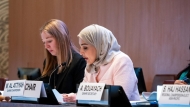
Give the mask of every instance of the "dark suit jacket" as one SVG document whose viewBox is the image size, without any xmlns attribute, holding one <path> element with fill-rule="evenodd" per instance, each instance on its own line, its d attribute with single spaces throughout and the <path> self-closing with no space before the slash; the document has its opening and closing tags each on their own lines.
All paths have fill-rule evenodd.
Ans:
<svg viewBox="0 0 190 109">
<path fill-rule="evenodd" d="M 68 68 L 67 66 L 66 69 L 61 72 L 60 75 L 59 73 L 58 75 L 56 70 L 50 77 L 48 76 L 41 78 L 40 80 L 44 82 L 45 83 L 49 83 L 49 79 L 50 81 L 50 86 L 51 86 L 53 90 L 54 88 L 54 83 L 56 86 L 56 88 L 59 93 L 72 93 L 70 92 L 76 93 L 76 85 L 83 81 L 84 73 L 86 65 L 86 61 L 82 57 L 81 55 L 73 51 L 73 60 Z M 55 82 L 54 80 L 55 78 Z"/>
</svg>

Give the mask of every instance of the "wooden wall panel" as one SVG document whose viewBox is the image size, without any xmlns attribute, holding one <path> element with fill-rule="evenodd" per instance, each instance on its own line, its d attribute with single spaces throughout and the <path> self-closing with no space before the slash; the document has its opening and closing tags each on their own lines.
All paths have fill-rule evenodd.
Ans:
<svg viewBox="0 0 190 109">
<path fill-rule="evenodd" d="M 18 66 L 34 67 L 38 67 L 42 68 L 42 64 L 44 59 L 44 48 L 39 35 L 39 29 L 42 24 L 52 18 L 62 19 L 67 25 L 70 31 L 71 39 L 79 48 L 77 36 L 81 29 L 91 24 L 98 24 L 106 27 L 111 30 L 118 40 L 121 46 L 121 50 L 130 56 L 134 64 L 134 66 L 143 68 L 147 89 L 151 89 L 152 80 L 155 74 L 176 74 L 190 63 L 186 60 L 190 60 L 190 50 L 188 50 L 190 42 L 190 0 L 29 0 L 10 0 L 10 12 L 9 49 L 9 79 L 17 79 L 16 71 Z"/>
<path fill-rule="evenodd" d="M 8 69 L 9 63 L 8 64 L 9 55 L 8 46 L 9 44 L 8 39 L 9 27 L 8 23 L 9 19 L 9 0 L 1 0 L 0 3 L 0 77 L 3 78 L 7 78 L 8 76 L 8 71 L 9 73 Z"/>
</svg>

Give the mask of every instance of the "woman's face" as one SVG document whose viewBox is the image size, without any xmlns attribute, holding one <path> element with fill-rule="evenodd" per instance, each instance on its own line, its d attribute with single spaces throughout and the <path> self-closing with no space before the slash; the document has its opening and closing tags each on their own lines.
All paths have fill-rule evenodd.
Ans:
<svg viewBox="0 0 190 109">
<path fill-rule="evenodd" d="M 91 45 L 86 43 L 85 41 L 80 38 L 79 38 L 80 52 L 80 53 L 89 65 L 90 64 L 91 64 L 95 62 L 96 58 L 96 52 L 97 52 L 95 47 Z"/>
<path fill-rule="evenodd" d="M 55 38 L 47 32 L 45 31 L 44 30 L 41 34 L 41 37 L 42 41 L 44 44 L 45 49 L 46 49 L 54 56 L 58 56 L 58 51 Z"/>
</svg>

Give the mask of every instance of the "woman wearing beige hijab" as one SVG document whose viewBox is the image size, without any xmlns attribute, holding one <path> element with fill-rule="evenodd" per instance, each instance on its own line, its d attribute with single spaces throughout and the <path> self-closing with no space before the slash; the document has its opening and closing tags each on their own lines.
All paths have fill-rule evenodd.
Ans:
<svg viewBox="0 0 190 109">
<path fill-rule="evenodd" d="M 122 86 L 127 96 L 130 101 L 135 101 L 140 100 L 139 95 L 137 84 L 138 81 L 134 71 L 134 67 L 132 61 L 129 56 L 124 53 L 120 50 L 120 46 L 117 41 L 117 40 L 110 30 L 106 29 L 106 28 L 96 24 L 91 24 L 93 25 L 88 26 L 81 31 L 78 35 L 80 48 L 80 53 L 86 61 L 87 65 L 85 69 L 85 76 L 83 80 L 83 82 L 99 83 L 104 83 L 108 85 L 118 85 Z M 75 102 L 76 98 L 76 94 L 72 93 L 64 95 L 63 94 L 63 98 L 65 102 Z"/>
</svg>

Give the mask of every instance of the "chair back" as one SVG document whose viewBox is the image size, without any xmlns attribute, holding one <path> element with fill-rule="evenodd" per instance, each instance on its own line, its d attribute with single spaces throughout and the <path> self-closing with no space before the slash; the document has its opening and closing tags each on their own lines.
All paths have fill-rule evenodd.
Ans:
<svg viewBox="0 0 190 109">
<path fill-rule="evenodd" d="M 18 73 L 17 74 L 19 79 L 33 80 L 34 80 L 41 76 L 41 73 L 40 68 L 29 68 L 19 67 L 18 69 Z"/>
<path fill-rule="evenodd" d="M 139 93 L 140 95 L 143 91 L 146 92 L 147 91 L 145 81 L 144 80 L 143 71 L 141 67 L 134 67 L 135 72 L 138 80 L 138 87 Z"/>
<path fill-rule="evenodd" d="M 166 80 L 162 83 L 165 84 L 174 84 L 175 80 Z"/>
<path fill-rule="evenodd" d="M 3 91 L 4 89 L 5 84 L 8 79 L 9 78 L 0 78 L 0 90 Z"/>
<path fill-rule="evenodd" d="M 167 80 L 175 80 L 176 76 L 176 74 L 156 74 L 154 77 L 152 84 L 152 88 L 151 91 L 157 91 L 157 85 L 163 85 L 164 81 Z"/>
</svg>

